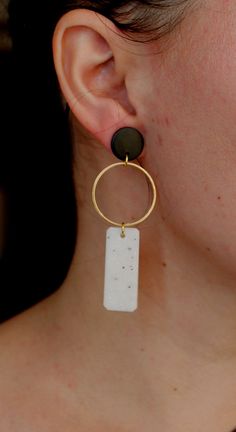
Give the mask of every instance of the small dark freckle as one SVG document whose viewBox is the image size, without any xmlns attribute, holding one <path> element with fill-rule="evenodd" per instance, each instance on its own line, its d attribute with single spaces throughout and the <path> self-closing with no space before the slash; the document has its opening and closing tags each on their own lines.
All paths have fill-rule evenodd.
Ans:
<svg viewBox="0 0 236 432">
<path fill-rule="evenodd" d="M 143 352 L 145 351 L 144 348 L 141 348 L 140 351 Z"/>
<path fill-rule="evenodd" d="M 220 200 L 221 200 L 221 196 L 218 196 L 217 199 Z"/>
<path fill-rule="evenodd" d="M 166 117 L 165 120 L 166 125 L 169 126 L 170 122 L 168 117 Z"/>
<path fill-rule="evenodd" d="M 163 267 L 166 267 L 167 265 L 164 261 L 162 264 Z"/>
<path fill-rule="evenodd" d="M 162 136 L 159 134 L 157 136 L 158 141 L 160 146 L 162 146 L 163 142 Z"/>
<path fill-rule="evenodd" d="M 54 326 L 54 329 L 59 332 L 61 331 L 63 327 L 61 325 L 57 324 Z"/>
<path fill-rule="evenodd" d="M 208 246 L 206 249 L 207 251 L 211 251 L 211 250 Z"/>
<path fill-rule="evenodd" d="M 70 381 L 68 384 L 68 388 L 71 389 L 73 389 L 74 386 L 73 385 Z"/>
<path fill-rule="evenodd" d="M 175 391 L 179 390 L 175 387 L 172 389 Z"/>
</svg>

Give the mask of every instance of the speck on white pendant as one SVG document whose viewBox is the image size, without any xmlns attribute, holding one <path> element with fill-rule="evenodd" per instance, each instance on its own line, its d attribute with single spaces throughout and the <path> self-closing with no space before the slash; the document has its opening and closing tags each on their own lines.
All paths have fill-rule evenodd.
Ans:
<svg viewBox="0 0 236 432">
<path fill-rule="evenodd" d="M 104 307 L 108 310 L 112 311 L 133 312 L 138 308 L 138 294 L 139 272 L 139 255 L 140 233 L 138 229 L 134 228 L 125 228 L 125 237 L 121 238 L 121 228 L 114 228 L 112 227 L 107 230 L 106 237 L 105 273 L 104 296 Z"/>
</svg>

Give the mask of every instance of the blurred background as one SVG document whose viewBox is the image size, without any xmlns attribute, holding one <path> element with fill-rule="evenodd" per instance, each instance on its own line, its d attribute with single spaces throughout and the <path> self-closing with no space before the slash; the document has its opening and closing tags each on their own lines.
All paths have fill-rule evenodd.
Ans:
<svg viewBox="0 0 236 432">
<path fill-rule="evenodd" d="M 51 22 L 46 5 L 43 11 L 35 13 L 32 0 L 13 0 L 8 4 L 8 0 L 0 0 L 0 215 L 0 323 L 25 310 L 58 289 L 66 276 L 74 251 L 76 232 L 76 210 L 72 174 L 72 153 L 65 112 L 61 104 L 51 56 Z"/>
<path fill-rule="evenodd" d="M 8 25 L 7 0 L 0 0 L 0 81 L 1 89 L 0 93 L 1 109 L 0 107 L 2 123 L 3 123 L 4 115 L 4 106 L 7 99 L 5 91 L 6 90 L 4 84 L 7 80 L 8 74 L 11 70 L 10 64 L 11 58 L 11 41 L 10 36 L 8 30 Z M 7 149 L 1 144 L 0 151 L 1 149 L 0 156 L 0 259 L 2 259 L 5 242 L 6 225 L 5 206 L 6 208 L 5 183 L 6 173 L 5 171 L 4 162 L 6 159 L 6 153 Z M 0 139 L 0 142 L 2 142 L 4 138 L 3 134 L 4 132 L 3 127 L 4 125 L 2 124 L 1 129 L 2 131 Z"/>
</svg>

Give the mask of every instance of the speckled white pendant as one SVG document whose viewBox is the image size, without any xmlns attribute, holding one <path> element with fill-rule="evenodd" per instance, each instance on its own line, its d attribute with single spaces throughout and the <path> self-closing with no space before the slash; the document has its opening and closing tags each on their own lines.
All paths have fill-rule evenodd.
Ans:
<svg viewBox="0 0 236 432">
<path fill-rule="evenodd" d="M 133 312 L 138 308 L 138 291 L 139 269 L 139 255 L 140 233 L 138 229 L 134 228 L 125 228 L 125 237 L 121 238 L 121 228 L 114 228 L 112 227 L 107 230 L 106 239 L 105 273 L 104 298 L 104 307 L 108 310 L 112 311 Z"/>
</svg>

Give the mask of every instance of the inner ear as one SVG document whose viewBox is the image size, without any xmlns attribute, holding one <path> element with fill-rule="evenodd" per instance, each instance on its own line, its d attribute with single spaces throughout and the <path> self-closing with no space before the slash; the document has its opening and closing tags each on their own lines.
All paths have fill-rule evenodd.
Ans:
<svg viewBox="0 0 236 432">
<path fill-rule="evenodd" d="M 124 108 L 127 112 L 131 114 L 135 114 L 135 111 L 129 100 L 126 84 L 124 78 L 119 76 L 116 72 L 116 68 L 114 56 L 112 58 L 97 67 L 91 74 L 90 80 L 91 90 L 95 95 L 99 96 L 108 97 L 113 99 Z"/>
<path fill-rule="evenodd" d="M 91 70 L 87 73 L 87 78 L 90 82 L 95 92 L 99 92 L 103 91 L 105 95 L 107 92 L 107 90 L 110 86 L 110 83 L 113 87 L 114 86 L 118 85 L 118 81 L 115 77 L 115 62 L 113 57 L 112 57 L 103 63 L 96 66 Z"/>
</svg>

